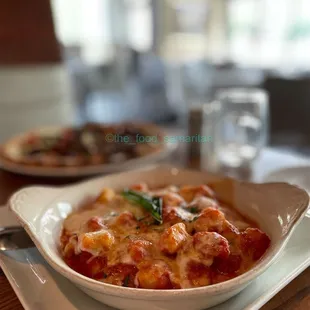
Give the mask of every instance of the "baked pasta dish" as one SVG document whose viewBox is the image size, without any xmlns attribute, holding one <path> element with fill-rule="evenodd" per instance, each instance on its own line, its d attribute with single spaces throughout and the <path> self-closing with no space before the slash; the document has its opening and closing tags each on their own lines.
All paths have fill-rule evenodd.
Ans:
<svg viewBox="0 0 310 310">
<path fill-rule="evenodd" d="M 182 289 L 206 286 L 229 280 L 246 272 L 262 257 L 270 245 L 270 238 L 252 222 L 244 217 L 231 207 L 219 201 L 215 193 L 208 185 L 192 186 L 169 186 L 152 190 L 145 184 L 138 184 L 119 192 L 107 188 L 103 189 L 96 199 L 71 214 L 65 219 L 60 240 L 62 256 L 67 264 L 77 272 L 85 276 L 105 283 L 127 287 L 149 289 Z"/>
</svg>

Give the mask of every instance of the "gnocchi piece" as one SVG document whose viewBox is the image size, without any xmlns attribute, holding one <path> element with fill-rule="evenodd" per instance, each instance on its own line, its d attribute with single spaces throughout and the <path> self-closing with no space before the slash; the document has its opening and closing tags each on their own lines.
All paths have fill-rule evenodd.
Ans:
<svg viewBox="0 0 310 310">
<path fill-rule="evenodd" d="M 190 230 L 191 232 L 193 228 L 193 225 L 187 225 L 190 223 L 196 218 L 196 215 L 191 212 L 187 212 L 189 211 L 184 208 L 176 207 L 165 207 L 163 210 L 163 221 L 164 223 L 168 223 L 171 225 L 177 224 L 177 223 L 185 221 L 185 222 Z"/>
<path fill-rule="evenodd" d="M 147 257 L 149 256 L 149 252 L 150 248 L 152 245 L 152 243 L 146 240 L 132 240 L 129 245 L 128 247 L 129 253 L 132 259 L 137 263 L 141 262 L 143 260 Z"/>
<path fill-rule="evenodd" d="M 126 211 L 125 211 L 115 218 L 113 225 L 117 226 L 120 228 L 125 228 L 123 229 L 136 227 L 138 222 L 137 221 L 135 217 L 132 212 Z"/>
<path fill-rule="evenodd" d="M 206 258 L 218 257 L 227 258 L 230 253 L 228 240 L 219 234 L 215 232 L 198 232 L 200 233 L 196 233 L 193 237 L 194 248 Z"/>
<path fill-rule="evenodd" d="M 202 196 L 201 197 L 197 197 L 186 207 L 189 209 L 197 209 L 198 212 L 200 212 L 204 210 L 204 209 L 211 208 L 217 209 L 218 207 L 218 203 L 214 200 L 210 198 Z"/>
<path fill-rule="evenodd" d="M 139 270 L 136 276 L 136 280 L 138 287 L 148 289 L 171 289 L 173 286 L 170 279 L 170 271 L 168 265 L 163 261 L 160 260 L 156 261 L 146 261 L 139 265 Z"/>
<path fill-rule="evenodd" d="M 223 230 L 221 233 L 221 235 L 227 239 L 230 245 L 231 246 L 232 246 L 235 248 L 239 248 L 240 246 L 240 233 L 238 229 L 228 221 L 226 220 L 224 224 Z"/>
<path fill-rule="evenodd" d="M 185 203 L 184 199 L 181 196 L 176 193 L 174 193 L 170 192 L 163 195 L 162 200 L 163 198 L 163 203 L 164 207 L 167 206 L 179 206 Z"/>
<path fill-rule="evenodd" d="M 187 277 L 190 283 L 191 288 L 192 287 L 198 287 L 207 286 L 211 284 L 211 273 L 209 267 L 205 266 L 204 264 L 192 261 L 188 263 L 187 268 Z"/>
<path fill-rule="evenodd" d="M 80 250 L 83 251 L 88 252 L 94 255 L 99 255 L 102 251 L 106 251 L 110 249 L 114 243 L 114 237 L 109 231 L 105 230 L 101 230 L 96 232 L 83 233 L 78 236 L 78 245 Z"/>
<path fill-rule="evenodd" d="M 179 194 L 184 198 L 187 203 L 190 203 L 195 197 L 200 196 L 204 196 L 206 197 L 213 198 L 215 197 L 214 193 L 211 188 L 206 185 L 202 185 L 198 186 L 184 186 L 180 188 Z"/>
<path fill-rule="evenodd" d="M 87 232 L 93 232 L 101 230 L 106 228 L 104 224 L 104 223 L 103 219 L 97 216 L 93 216 L 95 217 L 90 218 L 86 223 L 85 227 Z"/>
<path fill-rule="evenodd" d="M 270 245 L 270 239 L 265 233 L 260 230 L 256 228 L 248 228 L 243 232 L 241 234 L 241 248 L 243 252 L 244 253 L 249 256 L 254 260 L 259 260 L 263 255 L 266 251 L 267 249 Z"/>
<path fill-rule="evenodd" d="M 194 227 L 197 232 L 206 231 L 214 231 L 220 233 L 222 232 L 225 227 L 226 223 L 226 219 L 225 218 L 224 213 L 214 208 L 208 208 L 204 210 L 203 210 L 194 224 Z"/>
<path fill-rule="evenodd" d="M 107 188 L 105 188 L 105 190 L 104 188 L 97 199 L 97 202 L 102 203 L 106 203 L 111 201 L 115 196 L 116 195 L 113 189 Z"/>
<path fill-rule="evenodd" d="M 160 239 L 160 243 L 159 245 L 162 252 L 169 254 L 175 254 L 182 246 L 190 236 L 189 235 L 186 230 L 186 226 L 182 223 L 178 223 L 165 230 Z"/>
<path fill-rule="evenodd" d="M 165 207 L 163 210 L 163 219 L 164 223 L 176 224 L 177 223 L 183 220 L 180 214 L 177 210 L 178 207 Z"/>
</svg>

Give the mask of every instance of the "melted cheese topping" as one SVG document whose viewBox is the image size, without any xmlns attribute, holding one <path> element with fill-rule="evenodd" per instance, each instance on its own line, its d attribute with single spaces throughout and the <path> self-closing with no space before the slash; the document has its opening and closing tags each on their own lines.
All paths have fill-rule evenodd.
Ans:
<svg viewBox="0 0 310 310">
<path fill-rule="evenodd" d="M 250 268 L 269 246 L 269 238 L 259 230 L 247 230 L 252 225 L 235 210 L 218 202 L 214 193 L 204 185 L 200 187 L 188 186 L 184 189 L 174 186 L 153 190 L 149 190 L 146 184 L 132 186 L 137 191 L 142 191 L 144 195 L 162 198 L 163 204 L 163 223 L 159 225 L 148 211 L 139 205 L 128 201 L 122 195 L 114 193 L 111 189 L 104 189 L 95 201 L 89 205 L 69 215 L 63 225 L 63 231 L 61 239 L 63 256 L 68 265 L 77 271 L 87 276 L 111 284 L 154 289 L 189 288 L 221 282 L 223 277 L 230 278 L 237 276 Z M 261 254 L 257 255 L 257 248 L 261 250 Z"/>
</svg>

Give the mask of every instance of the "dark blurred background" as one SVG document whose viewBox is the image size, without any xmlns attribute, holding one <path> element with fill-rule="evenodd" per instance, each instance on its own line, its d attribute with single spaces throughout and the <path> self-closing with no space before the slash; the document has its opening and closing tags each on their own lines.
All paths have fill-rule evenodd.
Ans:
<svg viewBox="0 0 310 310">
<path fill-rule="evenodd" d="M 266 89 L 270 96 L 270 144 L 291 146 L 306 151 L 310 141 L 310 124 L 308 117 L 310 98 L 310 0 L 194 0 L 110 0 L 2 0 L 0 6 L 0 63 L 2 68 L 6 66 L 41 66 L 60 63 L 69 73 L 77 114 L 75 120 L 79 123 L 88 121 L 111 122 L 132 119 L 141 119 L 175 127 L 184 109 L 178 101 L 177 86 L 171 86 L 170 69 L 179 57 L 183 61 L 177 61 L 179 68 L 186 65 L 186 57 L 182 57 L 166 43 L 174 36 L 180 37 L 181 32 L 187 32 L 196 18 L 205 18 L 203 44 L 207 48 L 194 59 L 197 65 L 185 72 L 193 82 L 202 83 L 207 90 L 205 101 L 211 100 L 216 89 L 229 86 L 258 87 Z M 197 37 L 182 36 L 183 45 L 195 46 Z M 183 15 L 183 29 L 176 21 L 176 12 Z M 200 5 L 205 5 L 205 16 L 198 15 Z"/>
</svg>

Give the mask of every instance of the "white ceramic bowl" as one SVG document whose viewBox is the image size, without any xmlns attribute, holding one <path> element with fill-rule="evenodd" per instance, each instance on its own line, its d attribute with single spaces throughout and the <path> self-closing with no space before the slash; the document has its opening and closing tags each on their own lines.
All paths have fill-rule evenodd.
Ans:
<svg viewBox="0 0 310 310">
<path fill-rule="evenodd" d="M 9 202 L 10 207 L 33 240 L 41 253 L 50 265 L 57 271 L 71 281 L 87 294 L 106 304 L 120 309 L 133 310 L 189 310 L 202 310 L 225 301 L 238 293 L 253 281 L 277 260 L 295 228 L 301 221 L 307 210 L 309 202 L 309 196 L 304 190 L 284 183 L 254 184 L 235 181 L 231 179 L 224 179 L 201 172 L 182 170 L 167 166 L 162 166 L 145 170 L 139 170 L 113 175 L 98 178 L 71 186 L 55 188 L 47 187 L 32 187 L 23 189 L 12 196 Z M 83 276 L 69 268 L 63 260 L 58 250 L 59 238 L 63 220 L 73 210 L 86 198 L 95 197 L 104 186 L 120 189 L 141 181 L 145 181 L 151 186 L 160 186 L 168 184 L 197 184 L 213 182 L 216 191 L 224 201 L 230 201 L 240 212 L 257 221 L 262 229 L 269 235 L 272 241 L 270 247 L 261 260 L 248 272 L 234 279 L 219 284 L 199 288 L 176 290 L 150 290 L 121 287 L 101 283 Z"/>
</svg>

